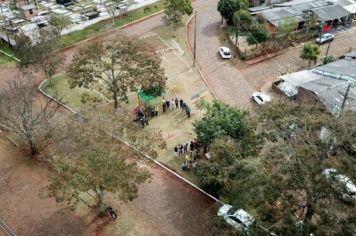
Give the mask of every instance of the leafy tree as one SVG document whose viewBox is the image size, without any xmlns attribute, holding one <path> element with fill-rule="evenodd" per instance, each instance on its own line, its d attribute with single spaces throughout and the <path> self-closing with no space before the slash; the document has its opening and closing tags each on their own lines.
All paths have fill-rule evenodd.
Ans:
<svg viewBox="0 0 356 236">
<path fill-rule="evenodd" d="M 165 14 L 162 18 L 163 21 L 168 25 L 173 25 L 175 30 L 180 26 L 182 25 L 182 19 L 183 15 L 190 15 L 193 13 L 193 9 L 192 5 L 191 0 L 166 0 L 165 3 Z"/>
<path fill-rule="evenodd" d="M 41 30 L 40 35 L 36 42 L 32 42 L 28 37 L 24 35 L 20 35 L 17 39 L 17 45 L 19 45 L 17 49 L 16 54 L 20 61 L 17 65 L 21 68 L 28 68 L 29 66 L 33 66 L 37 69 L 41 70 L 45 75 L 46 78 L 51 85 L 51 79 L 57 70 L 63 62 L 64 58 L 56 51 L 60 48 L 59 39 L 52 32 L 45 30 Z"/>
<path fill-rule="evenodd" d="M 260 110 L 261 126 L 270 143 L 264 163 L 264 168 L 270 173 L 270 177 L 278 187 L 281 196 L 303 223 L 296 224 L 296 220 L 283 223 L 284 227 L 277 220 L 277 232 L 282 234 L 285 230 L 298 228 L 300 234 L 307 235 L 313 233 L 320 235 L 328 233 L 334 234 L 342 231 L 351 233 L 346 229 L 353 229 L 352 220 L 356 212 L 354 208 L 350 210 L 349 206 L 335 199 L 335 190 L 322 173 L 327 168 L 335 168 L 341 173 L 355 180 L 355 159 L 351 157 L 356 149 L 352 143 L 356 143 L 356 134 L 354 113 L 349 112 L 339 120 L 335 120 L 330 114 L 325 113 L 324 109 L 316 105 L 297 104 L 282 102 L 269 104 Z M 277 215 L 283 214 L 284 208 L 275 209 Z"/>
<path fill-rule="evenodd" d="M 233 19 L 235 12 L 240 11 L 238 10 L 243 9 L 247 10 L 249 5 L 249 4 L 248 0 L 219 0 L 218 4 L 217 9 L 220 13 L 223 19 L 225 19 L 229 25 L 230 24 L 233 23 Z"/>
<path fill-rule="evenodd" d="M 137 188 L 138 184 L 145 182 L 150 176 L 147 170 L 137 165 L 137 161 L 141 156 L 140 152 L 148 153 L 152 158 L 157 156 L 155 150 L 158 146 L 162 147 L 162 141 L 160 133 L 153 130 L 147 131 L 141 128 L 138 124 L 133 122 L 129 112 L 123 108 L 119 111 L 113 111 L 110 109 L 97 106 L 89 110 L 86 110 L 76 114 L 69 119 L 65 120 L 59 120 L 51 125 L 46 144 L 48 155 L 54 157 L 49 160 L 51 168 L 49 175 L 50 179 L 48 187 L 44 189 L 45 196 L 53 196 L 59 202 L 70 209 L 74 209 L 76 205 L 80 200 L 83 193 L 88 192 L 95 195 L 97 201 L 95 207 L 101 214 L 105 209 L 107 203 L 106 196 L 110 193 L 114 194 L 118 200 L 127 201 L 136 198 L 138 193 Z M 133 149 L 127 147 L 127 142 L 135 148 Z"/>
<path fill-rule="evenodd" d="M 293 35 L 292 33 L 296 30 L 298 26 L 298 22 L 296 21 L 295 17 L 293 17 L 281 21 L 278 26 L 277 29 L 277 36 L 276 36 L 278 40 L 281 44 L 282 46 L 284 45 L 289 46 L 293 39 Z"/>
<path fill-rule="evenodd" d="M 266 24 L 255 24 L 251 29 L 247 38 L 247 41 L 249 45 L 256 45 L 262 43 L 267 42 L 270 36 L 270 33 L 268 28 Z"/>
<path fill-rule="evenodd" d="M 58 37 L 60 37 L 63 30 L 68 27 L 71 23 L 68 17 L 59 15 L 57 14 L 51 14 L 49 18 L 48 22 L 54 34 Z"/>
<path fill-rule="evenodd" d="M 73 210 L 80 200 L 80 194 L 90 191 L 95 195 L 97 203 L 96 205 L 100 213 L 104 213 L 106 208 L 105 201 L 105 197 L 108 192 L 114 193 L 119 200 L 126 201 L 130 201 L 137 197 L 138 193 L 138 185 L 145 182 L 150 176 L 149 172 L 138 167 L 136 163 L 132 163 L 126 162 L 124 158 L 119 154 L 103 148 L 89 150 L 81 156 L 69 159 L 58 158 L 52 159 L 52 170 L 50 174 L 48 190 L 51 196 L 55 197 L 56 201 L 63 202 Z"/>
<path fill-rule="evenodd" d="M 39 152 L 36 143 L 36 138 L 40 135 L 44 133 L 50 121 L 54 116 L 58 106 L 52 104 L 52 100 L 46 99 L 41 105 L 35 104 L 35 99 L 37 95 L 37 89 L 34 80 L 30 74 L 19 74 L 17 78 L 6 83 L 7 84 L 0 89 L 0 128 L 7 131 L 14 133 L 24 138 L 28 142 L 31 152 L 31 157 Z"/>
<path fill-rule="evenodd" d="M 233 17 L 233 21 L 235 25 L 238 25 L 238 27 L 242 27 L 244 29 L 249 29 L 253 21 L 253 19 L 251 15 L 248 10 L 242 9 L 241 9 L 236 12 L 235 12 Z"/>
<path fill-rule="evenodd" d="M 70 79 L 71 87 L 78 86 L 88 88 L 95 88 L 113 99 L 115 110 L 119 104 L 119 100 L 128 101 L 127 97 L 127 93 L 137 91 L 142 89 L 147 93 L 154 96 L 159 96 L 164 88 L 166 79 L 164 72 L 160 65 L 160 60 L 157 55 L 151 53 L 141 41 L 123 37 L 119 37 L 115 42 L 106 43 L 100 42 L 95 42 L 81 48 L 74 57 L 73 62 L 68 72 Z"/>
<path fill-rule="evenodd" d="M 319 46 L 313 43 L 305 43 L 301 51 L 300 58 L 302 58 L 304 60 L 308 60 L 308 65 L 310 68 L 312 60 L 313 61 L 315 65 L 319 57 L 321 51 Z"/>
<path fill-rule="evenodd" d="M 258 149 L 258 139 L 255 135 L 255 125 L 249 119 L 248 112 L 231 107 L 230 106 L 217 101 L 215 101 L 210 105 L 208 105 L 207 110 L 203 117 L 199 120 L 194 122 L 194 129 L 198 140 L 201 144 L 208 145 L 214 141 L 214 139 L 225 136 L 228 136 L 236 140 L 241 151 L 241 155 L 246 156 L 250 156 L 255 154 Z"/>
<path fill-rule="evenodd" d="M 330 55 L 331 56 L 327 56 L 323 59 L 323 63 L 324 65 L 332 62 L 336 61 L 336 58 L 334 56 Z"/>
<path fill-rule="evenodd" d="M 124 6 L 127 7 L 126 5 L 122 5 L 126 2 L 123 0 L 110 0 L 106 1 L 103 1 L 106 8 L 111 17 L 112 21 L 112 26 L 116 25 L 115 24 L 115 17 L 118 10 L 120 10 L 120 6 Z"/>
</svg>

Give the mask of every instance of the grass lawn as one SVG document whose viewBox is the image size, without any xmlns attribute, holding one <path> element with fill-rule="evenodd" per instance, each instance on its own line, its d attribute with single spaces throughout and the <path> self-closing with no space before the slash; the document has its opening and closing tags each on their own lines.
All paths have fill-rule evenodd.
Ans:
<svg viewBox="0 0 356 236">
<path fill-rule="evenodd" d="M 54 97 L 58 97 L 62 98 L 62 102 L 70 107 L 75 110 L 78 110 L 86 104 L 82 104 L 82 95 L 86 93 L 90 95 L 98 98 L 98 95 L 92 91 L 84 88 L 74 87 L 76 88 L 71 89 L 67 77 L 61 74 L 57 75 L 52 78 L 52 85 L 48 87 L 48 83 L 47 81 L 43 83 L 41 88 L 49 95 Z"/>
<path fill-rule="evenodd" d="M 113 29 L 111 19 L 107 19 L 109 20 L 102 21 L 98 23 L 88 27 L 82 30 L 71 33 L 62 37 L 62 41 L 63 47 L 65 47 L 79 42 L 89 38 L 98 33 L 100 33 L 108 30 Z M 152 5 L 144 7 L 130 12 L 123 16 L 116 19 L 114 28 L 119 27 L 126 24 L 140 19 L 146 16 L 156 13 L 164 8 L 164 3 L 162 0 Z"/>
<path fill-rule="evenodd" d="M 13 64 L 13 66 L 16 62 L 15 60 L 2 53 L 0 53 L 0 65 L 5 65 L 3 64 L 9 65 Z M 4 43 L 0 46 L 0 50 L 6 52 L 7 54 L 14 55 L 14 53 L 13 49 L 10 48 L 8 44 Z"/>
</svg>

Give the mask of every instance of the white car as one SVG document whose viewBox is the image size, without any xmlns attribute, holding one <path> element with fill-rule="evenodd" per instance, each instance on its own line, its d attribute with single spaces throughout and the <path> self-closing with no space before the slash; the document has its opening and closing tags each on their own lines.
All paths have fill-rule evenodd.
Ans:
<svg viewBox="0 0 356 236">
<path fill-rule="evenodd" d="M 225 222 L 231 225 L 237 229 L 243 231 L 248 232 L 250 227 L 255 221 L 254 217 L 249 214 L 245 211 L 241 209 L 239 209 L 235 211 L 233 210 L 231 205 L 225 204 L 218 210 L 217 215 L 224 218 Z"/>
<path fill-rule="evenodd" d="M 331 183 L 331 185 L 335 191 L 337 196 L 342 200 L 346 201 L 347 202 L 352 202 L 356 201 L 356 186 L 351 180 L 351 179 L 344 175 L 338 173 L 336 169 L 331 168 L 323 170 L 322 174 L 326 177 L 327 181 Z"/>
<path fill-rule="evenodd" d="M 266 103 L 266 102 L 270 102 L 271 101 L 271 97 L 266 94 L 260 92 L 257 92 L 253 93 L 253 94 L 251 98 L 259 105 L 262 105 Z"/>
<path fill-rule="evenodd" d="M 326 34 L 322 34 L 321 37 L 316 38 L 316 43 L 321 44 L 328 43 L 326 42 L 333 41 L 335 37 L 336 36 L 330 33 L 324 33 Z"/>
<path fill-rule="evenodd" d="M 230 49 L 226 47 L 220 47 L 218 51 L 221 57 L 221 58 L 226 59 L 230 59 L 232 57 Z"/>
</svg>

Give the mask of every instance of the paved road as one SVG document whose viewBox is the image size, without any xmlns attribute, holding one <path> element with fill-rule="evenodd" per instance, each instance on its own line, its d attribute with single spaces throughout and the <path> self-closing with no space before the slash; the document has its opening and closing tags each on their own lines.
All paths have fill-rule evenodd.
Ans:
<svg viewBox="0 0 356 236">
<path fill-rule="evenodd" d="M 220 27 L 221 17 L 216 8 L 218 0 L 205 0 L 203 1 L 194 1 L 194 8 L 198 11 L 197 24 L 197 62 L 202 71 L 202 72 L 213 92 L 220 100 L 229 104 L 244 107 L 248 107 L 250 104 L 250 96 L 255 90 L 244 78 L 238 69 L 228 61 L 220 59 L 217 50 L 222 44 L 220 41 Z M 192 32 L 193 28 L 191 26 L 188 33 L 191 46 L 193 41 Z"/>
</svg>

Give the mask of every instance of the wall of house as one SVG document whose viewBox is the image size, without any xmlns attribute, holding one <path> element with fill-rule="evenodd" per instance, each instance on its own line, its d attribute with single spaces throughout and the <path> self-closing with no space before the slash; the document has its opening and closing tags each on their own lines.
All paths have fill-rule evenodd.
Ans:
<svg viewBox="0 0 356 236">
<path fill-rule="evenodd" d="M 270 33 L 275 34 L 276 32 L 276 27 L 272 24 L 269 22 L 268 21 L 268 26 Z"/>
</svg>

